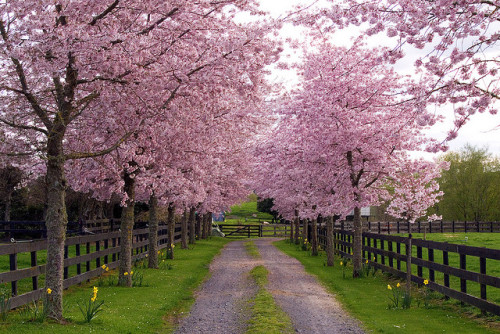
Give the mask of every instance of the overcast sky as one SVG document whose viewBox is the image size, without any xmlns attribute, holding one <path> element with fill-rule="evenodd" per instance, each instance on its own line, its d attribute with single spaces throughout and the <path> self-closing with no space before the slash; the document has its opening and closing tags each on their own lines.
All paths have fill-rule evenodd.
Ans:
<svg viewBox="0 0 500 334">
<path fill-rule="evenodd" d="M 487 114 L 476 114 L 471 119 L 460 131 L 458 137 L 450 143 L 450 150 L 458 150 L 468 143 L 481 147 L 488 146 L 490 152 L 500 157 L 500 114 L 495 116 Z M 310 4 L 313 0 L 260 0 L 262 9 L 270 12 L 273 17 L 278 17 L 283 15 L 295 5 L 300 4 Z M 448 110 L 438 110 L 438 112 L 448 115 L 448 122 L 440 125 L 433 128 L 431 133 L 433 137 L 440 139 L 446 138 L 446 133 L 452 128 L 451 124 L 454 118 L 451 108 Z M 272 78 L 273 80 L 280 81 L 287 81 L 289 85 L 294 82 L 295 78 L 291 75 L 287 73 L 274 72 Z M 347 45 L 355 32 L 352 31 L 347 33 L 343 33 L 334 40 L 340 44 Z M 284 35 L 296 37 L 301 35 L 292 26 L 285 26 Z M 414 59 L 405 63 L 399 62 L 396 67 L 402 71 L 410 69 Z M 377 35 L 377 43 L 374 38 L 370 45 L 374 46 L 382 40 Z M 384 44 L 388 47 L 390 41 L 386 40 Z M 498 108 L 500 110 L 500 103 L 497 102 Z"/>
</svg>

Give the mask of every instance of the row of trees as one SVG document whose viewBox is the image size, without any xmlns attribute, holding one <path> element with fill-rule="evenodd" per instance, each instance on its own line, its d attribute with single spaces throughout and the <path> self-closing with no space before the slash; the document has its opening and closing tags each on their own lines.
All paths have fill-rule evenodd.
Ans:
<svg viewBox="0 0 500 334">
<path fill-rule="evenodd" d="M 279 123 L 260 148 L 256 189 L 261 196 L 273 198 L 276 210 L 289 219 L 310 219 L 314 232 L 317 219 L 324 217 L 341 217 L 354 210 L 353 266 L 356 277 L 362 268 L 360 207 L 388 202 L 388 214 L 414 222 L 443 195 L 436 180 L 442 169 L 448 169 L 447 161 L 437 163 L 410 159 L 407 152 L 423 150 L 437 152 L 448 149 L 446 142 L 456 137 L 459 130 L 475 112 L 496 112 L 494 103 L 499 99 L 498 74 L 498 52 L 490 52 L 498 43 L 500 36 L 495 28 L 499 17 L 499 3 L 487 1 L 462 1 L 448 0 L 432 2 L 424 0 L 359 1 L 355 0 L 331 1 L 316 4 L 321 6 L 295 17 L 295 23 L 313 27 L 311 40 L 302 63 L 294 65 L 301 75 L 301 86 L 281 102 L 279 110 Z M 426 129 L 442 119 L 442 115 L 427 107 L 433 105 L 435 109 L 450 104 L 454 106 L 456 119 L 444 142 L 425 137 Z M 405 52 L 409 46 L 427 51 L 425 55 L 417 59 L 414 66 L 416 76 L 406 78 L 394 73 L 392 64 L 407 59 Z M 363 36 L 357 39 L 350 48 L 335 47 L 328 42 L 341 36 L 338 32 L 353 25 L 358 26 Z M 373 40 L 383 33 L 394 40 L 394 48 L 369 49 L 363 45 L 363 40 Z"/>
<path fill-rule="evenodd" d="M 441 215 L 447 220 L 474 221 L 496 221 L 500 220 L 500 208 L 497 203 L 500 203 L 500 163 L 499 159 L 495 157 L 485 148 L 479 148 L 467 145 L 461 150 L 457 152 L 450 152 L 441 157 L 441 159 L 448 162 L 450 166 L 448 170 L 444 171 L 438 181 L 444 193 L 442 200 L 435 207 L 436 212 Z"/>
<path fill-rule="evenodd" d="M 298 89 L 278 101 L 277 122 L 266 138 L 255 134 L 268 128 L 266 97 L 275 93 L 265 79 L 267 66 L 277 62 L 282 46 L 272 38 L 281 23 L 266 19 L 254 0 L 197 1 L 121 0 L 98 1 L 82 0 L 30 0 L 1 2 L 0 31 L 0 153 L 6 158 L 3 163 L 28 171 L 29 178 L 45 177 L 48 244 L 46 284 L 51 290 L 50 317 L 62 319 L 63 249 L 67 219 L 65 200 L 67 187 L 105 201 L 118 198 L 122 206 L 120 282 L 130 286 L 130 248 L 135 202 L 148 202 L 152 213 L 150 225 L 154 236 L 156 205 L 166 205 L 170 213 L 219 211 L 248 192 L 244 186 L 252 183 L 262 196 L 275 198 L 275 207 L 285 218 L 301 217 L 315 220 L 320 216 L 344 215 L 355 209 L 354 274 L 361 270 L 360 207 L 391 199 L 391 214 L 413 221 L 423 214 L 425 207 L 433 205 L 440 193 L 434 180 L 441 166 L 421 160 L 411 161 L 406 151 L 446 149 L 446 142 L 432 141 L 423 132 L 440 118 L 426 109 L 431 104 L 453 103 L 458 118 L 447 139 L 455 138 L 457 131 L 475 111 L 493 110 L 493 101 L 499 97 L 496 54 L 487 52 L 498 43 L 500 35 L 493 29 L 500 15 L 496 2 L 443 0 L 327 1 L 285 18 L 311 29 L 313 44 L 309 45 L 303 63 L 294 66 L 304 79 Z M 360 24 L 366 38 L 382 32 L 395 39 L 394 49 L 368 49 L 359 38 L 351 48 L 335 47 L 330 40 L 331 31 Z M 389 65 L 403 58 L 406 44 L 434 50 L 415 64 L 419 77 L 413 80 L 396 74 Z M 254 151 L 258 158 L 252 182 L 249 162 Z M 264 138 L 255 151 L 256 139 Z"/>
<path fill-rule="evenodd" d="M 248 194 L 244 182 L 249 171 L 248 154 L 255 133 L 267 126 L 265 97 L 271 88 L 265 81 L 266 66 L 276 61 L 282 47 L 269 34 L 277 23 L 265 19 L 254 1 L 240 0 L 218 1 L 148 1 L 30 0 L 26 1 L 3 1 L 0 5 L 0 88 L 0 152 L 3 156 L 2 164 L 20 168 L 33 180 L 43 175 L 45 182 L 45 216 L 48 244 L 45 286 L 50 289 L 49 317 L 62 320 L 63 270 L 63 250 L 67 223 L 66 192 L 68 188 L 103 201 L 118 200 L 123 207 L 121 215 L 121 251 L 119 271 L 119 284 L 130 286 L 131 254 L 135 202 L 149 203 L 151 236 L 154 244 L 157 226 L 156 208 L 159 204 L 168 207 L 169 227 L 173 236 L 173 218 L 175 211 L 191 221 L 195 210 L 207 217 L 209 211 L 219 211 Z M 234 17 L 244 12 L 250 23 L 235 22 Z M 150 258 L 154 266 L 155 251 Z"/>
</svg>

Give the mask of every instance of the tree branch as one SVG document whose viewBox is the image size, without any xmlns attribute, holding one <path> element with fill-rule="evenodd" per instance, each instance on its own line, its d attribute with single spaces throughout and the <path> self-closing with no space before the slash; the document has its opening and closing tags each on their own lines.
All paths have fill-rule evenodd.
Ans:
<svg viewBox="0 0 500 334">
<path fill-rule="evenodd" d="M 115 0 L 113 3 L 100 14 L 94 17 L 92 21 L 89 24 L 92 26 L 94 26 L 98 21 L 102 19 L 114 9 L 119 4 L 119 0 Z"/>
<path fill-rule="evenodd" d="M 135 131 L 132 131 L 127 133 L 122 137 L 114 144 L 110 147 L 106 149 L 96 152 L 75 152 L 68 154 L 64 155 L 65 160 L 76 159 L 90 158 L 105 155 L 115 150 L 116 149 L 131 136 L 134 132 Z"/>
</svg>

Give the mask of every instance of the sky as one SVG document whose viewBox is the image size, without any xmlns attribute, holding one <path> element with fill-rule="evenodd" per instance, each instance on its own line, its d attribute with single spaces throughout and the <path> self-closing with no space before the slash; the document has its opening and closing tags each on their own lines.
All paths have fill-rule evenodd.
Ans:
<svg viewBox="0 0 500 334">
<path fill-rule="evenodd" d="M 498 115 L 482 114 L 479 113 L 474 115 L 464 127 L 459 131 L 458 137 L 449 143 L 450 150 L 456 151 L 468 144 L 482 148 L 487 147 L 492 154 L 500 157 L 500 112 Z M 282 16 L 296 5 L 301 4 L 310 4 L 314 0 L 259 0 L 261 4 L 261 8 L 269 12 L 274 17 L 278 17 Z M 435 126 L 428 132 L 431 136 L 440 140 L 444 139 L 451 128 L 454 118 L 453 112 L 451 107 L 437 110 L 438 113 L 445 115 L 446 121 Z M 297 77 L 292 74 L 275 70 L 270 77 L 272 80 L 285 82 L 290 89 L 297 81 Z M 336 37 L 335 42 L 339 44 L 349 45 L 351 37 L 358 33 L 354 30 L 347 32 L 343 32 Z M 281 35 L 287 37 L 292 37 L 296 38 L 301 35 L 299 29 L 290 25 L 285 25 Z M 406 62 L 398 62 L 395 67 L 402 72 L 411 73 L 411 65 L 415 60 L 406 60 Z M 380 42 L 388 46 L 391 42 L 378 37 L 369 42 L 369 46 L 377 46 Z M 427 158 L 433 158 L 431 154 L 426 155 L 422 155 Z M 497 109 L 500 109 L 500 103 L 497 101 Z M 300 59 L 296 57 L 291 57 L 294 59 Z"/>
</svg>

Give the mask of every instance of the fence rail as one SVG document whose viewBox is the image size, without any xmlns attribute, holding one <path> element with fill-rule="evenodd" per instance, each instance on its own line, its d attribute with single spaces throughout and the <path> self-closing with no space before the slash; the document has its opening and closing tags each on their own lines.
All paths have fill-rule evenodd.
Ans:
<svg viewBox="0 0 500 334">
<path fill-rule="evenodd" d="M 500 233 L 500 222 L 478 222 L 456 221 L 417 222 L 412 224 L 408 222 L 363 222 L 363 230 L 367 232 L 373 232 L 381 234 L 415 233 L 446 233 L 469 232 L 479 232 Z M 335 228 L 343 230 L 352 230 L 352 222 L 348 221 L 337 221 L 335 224 Z"/>
<path fill-rule="evenodd" d="M 19 239 L 42 239 L 46 238 L 47 229 L 44 221 L 0 221 L 0 233 L 4 233 L 4 239 L 10 240 L 10 238 Z M 100 219 L 99 220 L 72 222 L 68 222 L 67 229 L 67 236 L 90 234 L 105 233 L 119 230 L 120 224 L 120 219 Z M 146 227 L 146 222 L 136 222 L 134 225 L 134 229 L 138 229 Z"/>
<path fill-rule="evenodd" d="M 0 284 L 10 284 L 11 290 L 11 308 L 15 308 L 26 304 L 41 297 L 43 293 L 43 283 L 45 276 L 45 264 L 38 263 L 45 260 L 47 245 L 47 240 L 26 242 L 19 242 L 0 245 L 0 265 L 2 270 L 9 270 L 0 273 Z M 63 285 L 65 289 L 72 286 L 98 276 L 104 272 L 100 265 L 106 264 L 111 270 L 119 266 L 120 240 L 120 231 L 111 232 L 67 238 L 65 242 L 64 261 L 64 278 Z M 145 257 L 148 250 L 148 237 L 149 229 L 134 229 L 133 234 L 132 259 L 137 260 Z M 167 247 L 167 226 L 161 225 L 158 231 L 158 248 L 163 249 Z M 177 224 L 174 240 L 180 239 L 180 224 Z"/>
<path fill-rule="evenodd" d="M 408 280 L 407 263 L 411 264 L 409 273 L 412 282 L 422 285 L 426 278 L 429 282 L 427 287 L 446 296 L 477 307 L 483 310 L 500 316 L 500 278 L 497 271 L 500 264 L 500 250 L 445 243 L 406 237 L 386 235 L 377 233 L 363 232 L 363 262 L 368 261 L 368 265 Z M 353 232 L 344 230 L 334 229 L 335 252 L 344 258 L 351 258 Z M 320 245 L 326 246 L 326 228 L 320 228 L 318 232 Z M 488 299 L 488 294 L 494 296 Z"/>
<path fill-rule="evenodd" d="M 290 230 L 289 225 L 283 224 L 243 224 L 239 225 L 229 224 L 217 224 L 226 237 L 248 237 L 246 238 L 255 237 L 284 237 L 289 236 Z"/>
</svg>

